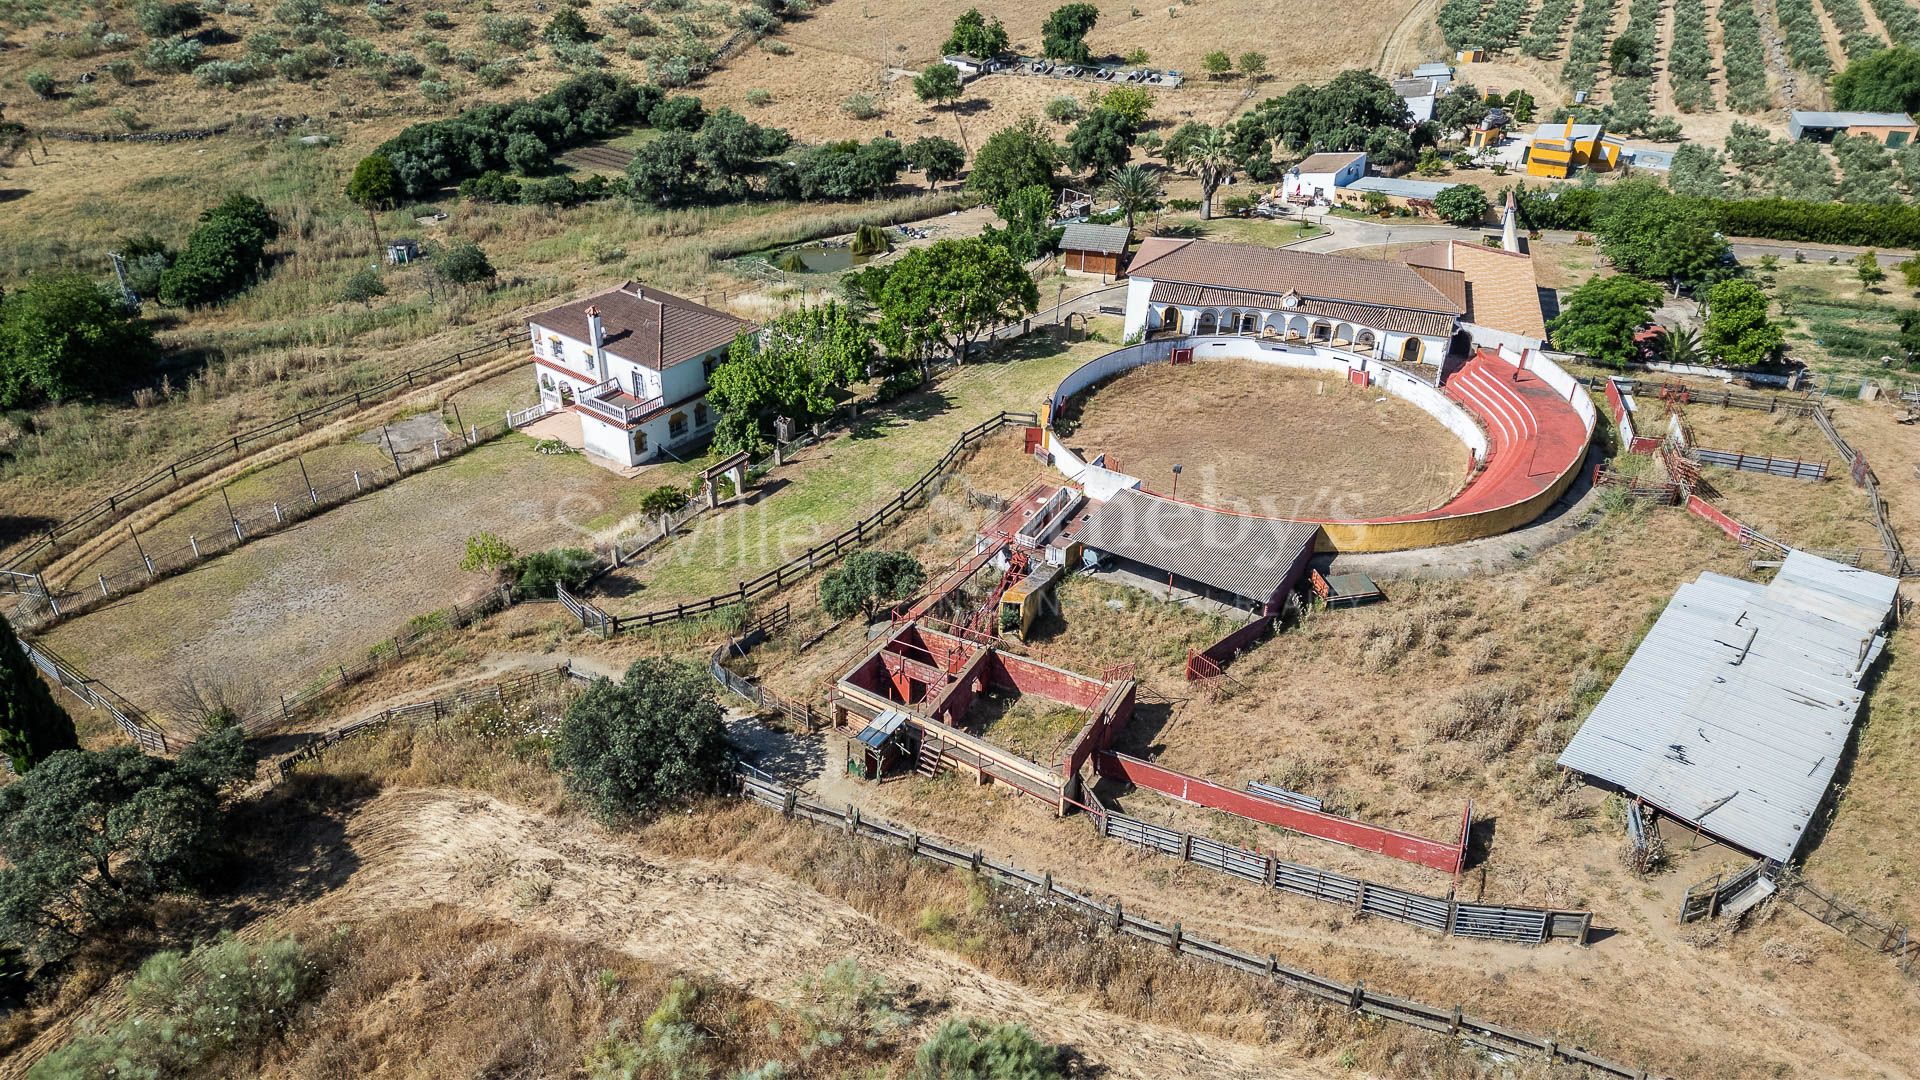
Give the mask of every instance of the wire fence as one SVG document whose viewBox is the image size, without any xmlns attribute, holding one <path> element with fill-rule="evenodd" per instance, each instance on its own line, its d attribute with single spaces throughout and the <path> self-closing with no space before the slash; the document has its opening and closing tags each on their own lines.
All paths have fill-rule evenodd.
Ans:
<svg viewBox="0 0 1920 1080">
<path fill-rule="evenodd" d="M 1781 882 L 1781 897 L 1788 903 L 1817 920 L 1840 931 L 1856 943 L 1890 956 L 1899 970 L 1910 978 L 1920 979 L 1920 938 L 1915 938 L 1908 925 L 1873 915 L 1817 887 L 1796 875 Z"/>
<path fill-rule="evenodd" d="M 216 530 L 161 536 L 152 531 L 143 536 L 129 524 L 126 532 L 132 552 L 111 567 L 92 566 L 92 579 L 81 578 L 50 587 L 41 577 L 38 592 L 19 587 L 19 572 L 0 572 L 24 598 L 14 612 L 14 620 L 25 629 L 42 630 L 203 562 L 232 551 L 293 524 L 377 490 L 512 431 L 506 421 L 482 424 L 422 445 L 396 451 L 389 440 L 387 463 L 314 475 L 299 458 L 300 486 L 285 496 L 235 504 L 228 494 L 229 484 L 217 489 L 226 523 Z"/>
<path fill-rule="evenodd" d="M 389 708 L 326 733 L 306 743 L 277 762 L 277 778 L 282 781 L 302 765 L 317 758 L 344 740 L 388 727 L 397 722 L 437 722 L 469 716 L 484 709 L 498 710 L 506 719 L 522 723 L 559 720 L 572 696 L 571 689 L 587 680 L 568 661 L 550 669 L 533 672 L 448 694 Z"/>
<path fill-rule="evenodd" d="M 1176 955 L 1232 969 L 1355 1012 L 1453 1037 L 1495 1050 L 1537 1053 L 1551 1062 L 1583 1066 L 1603 1076 L 1647 1080 L 1648 1070 L 1619 1064 L 1553 1038 L 1534 1035 L 1465 1014 L 1463 1007 L 1441 1008 L 1367 989 L 1362 981 L 1349 984 L 1278 963 L 1274 955 L 1259 956 L 1186 933 L 1180 921 L 1165 926 L 1127 913 L 1118 899 L 1108 904 L 1056 882 L 1050 871 L 1037 874 L 986 857 L 980 849 L 970 849 L 864 816 L 855 806 L 838 811 L 800 796 L 797 791 L 743 772 L 739 778 L 738 795 L 751 802 L 777 810 L 782 814 L 904 849 L 909 857 L 923 858 L 1033 893 L 1044 901 L 1064 904 L 1117 934 L 1169 948 Z"/>
<path fill-rule="evenodd" d="M 15 570 L 41 570 L 51 563 L 64 548 L 69 550 L 125 517 L 128 513 L 238 458 L 245 449 L 278 443 L 347 414 L 432 381 L 435 377 L 501 355 L 525 338 L 519 333 L 510 333 L 401 372 L 377 382 L 228 437 L 183 456 L 102 499 L 68 519 L 50 527 L 7 560 L 5 568 Z"/>
</svg>

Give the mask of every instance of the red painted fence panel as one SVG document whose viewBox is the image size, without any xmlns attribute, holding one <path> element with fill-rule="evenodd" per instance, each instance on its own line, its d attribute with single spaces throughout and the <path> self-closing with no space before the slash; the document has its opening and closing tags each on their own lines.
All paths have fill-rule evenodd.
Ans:
<svg viewBox="0 0 1920 1080">
<path fill-rule="evenodd" d="M 1689 512 L 1718 526 L 1732 538 L 1739 539 L 1743 530 L 1740 523 L 1699 496 L 1691 495 L 1686 506 Z"/>
<path fill-rule="evenodd" d="M 1170 770 L 1129 756 L 1103 751 L 1094 755 L 1095 770 L 1101 777 L 1121 779 L 1190 802 L 1289 830 L 1389 856 L 1453 875 L 1463 868 L 1468 827 L 1465 823 L 1458 843 L 1449 844 L 1324 813 L 1295 808 Z"/>
</svg>

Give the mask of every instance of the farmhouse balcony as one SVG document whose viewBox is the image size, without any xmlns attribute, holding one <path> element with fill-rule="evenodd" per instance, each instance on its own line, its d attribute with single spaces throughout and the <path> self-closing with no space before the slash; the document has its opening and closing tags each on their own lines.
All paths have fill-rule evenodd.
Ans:
<svg viewBox="0 0 1920 1080">
<path fill-rule="evenodd" d="M 633 424 L 662 405 L 661 399 L 640 400 L 621 388 L 617 380 L 610 379 L 580 392 L 576 397 L 577 404 L 596 417 L 615 423 L 625 425 Z"/>
</svg>

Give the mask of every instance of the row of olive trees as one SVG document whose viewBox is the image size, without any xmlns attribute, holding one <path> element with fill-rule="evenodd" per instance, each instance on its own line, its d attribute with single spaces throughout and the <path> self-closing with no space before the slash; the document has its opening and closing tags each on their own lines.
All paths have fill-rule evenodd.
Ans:
<svg viewBox="0 0 1920 1080">
<path fill-rule="evenodd" d="M 1794 66 L 1816 79 L 1822 81 L 1833 72 L 1833 61 L 1825 42 L 1823 25 L 1815 9 L 1814 0 L 1776 0 L 1776 13 L 1785 37 L 1790 59 Z"/>
<path fill-rule="evenodd" d="M 1728 103 L 1736 110 L 1749 113 L 1763 111 L 1773 106 L 1773 94 L 1769 87 L 1761 28 L 1751 0 L 1724 0 L 1718 12 L 1723 34 L 1723 58 L 1726 74 Z"/>
<path fill-rule="evenodd" d="M 1600 64 L 1606 55 L 1606 36 L 1611 23 L 1615 0 L 1584 0 L 1571 32 L 1562 73 L 1563 81 L 1576 89 L 1591 89 Z"/>
<path fill-rule="evenodd" d="M 1710 79 L 1713 71 L 1712 50 L 1708 40 L 1704 0 L 1674 0 L 1673 36 L 1668 58 L 1668 76 L 1675 105 L 1682 112 L 1710 111 L 1714 105 Z"/>
<path fill-rule="evenodd" d="M 1557 47 L 1561 31 L 1574 11 L 1575 0 L 1542 0 L 1532 19 L 1529 32 L 1521 44 L 1522 52 L 1527 56 L 1542 59 L 1552 56 Z"/>
<path fill-rule="evenodd" d="M 1886 44 L 1879 36 L 1869 32 L 1863 10 L 1858 0 L 1821 0 L 1821 5 L 1832 20 L 1840 34 L 1842 50 L 1850 61 L 1864 58 L 1883 48 Z"/>
</svg>

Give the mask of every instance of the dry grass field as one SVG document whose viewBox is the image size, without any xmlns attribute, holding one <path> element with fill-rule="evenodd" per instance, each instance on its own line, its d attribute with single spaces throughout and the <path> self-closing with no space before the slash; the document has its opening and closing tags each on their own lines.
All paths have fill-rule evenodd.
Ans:
<svg viewBox="0 0 1920 1080">
<path fill-rule="evenodd" d="M 1182 464 L 1181 496 L 1213 505 L 1280 516 L 1372 517 L 1424 510 L 1445 503 L 1465 479 L 1466 453 L 1459 440 L 1414 406 L 1335 378 L 1287 371 L 1251 361 L 1210 361 L 1191 366 L 1147 365 L 1094 389 L 1079 406 L 1079 421 L 1067 441 L 1088 456 L 1107 452 L 1110 467 L 1141 477 L 1151 489 L 1165 493 L 1173 488 L 1172 466 Z"/>
</svg>

